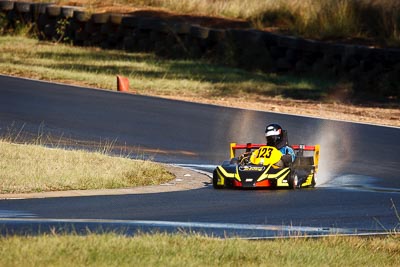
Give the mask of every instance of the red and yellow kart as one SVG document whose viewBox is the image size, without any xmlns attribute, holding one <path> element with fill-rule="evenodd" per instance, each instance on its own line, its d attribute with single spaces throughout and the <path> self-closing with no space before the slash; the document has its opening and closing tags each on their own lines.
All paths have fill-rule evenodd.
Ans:
<svg viewBox="0 0 400 267">
<path fill-rule="evenodd" d="M 316 184 L 316 173 L 318 169 L 318 165 L 320 148 L 319 145 L 312 146 L 302 145 L 291 145 L 296 154 L 295 162 L 285 163 L 283 160 L 282 154 L 277 148 L 263 144 L 242 144 L 230 143 L 230 160 L 224 161 L 222 165 L 216 167 L 213 173 L 213 188 L 220 189 L 227 187 L 240 188 L 287 188 L 291 189 L 309 187 L 314 187 Z M 246 150 L 240 157 L 236 157 L 236 150 Z"/>
</svg>

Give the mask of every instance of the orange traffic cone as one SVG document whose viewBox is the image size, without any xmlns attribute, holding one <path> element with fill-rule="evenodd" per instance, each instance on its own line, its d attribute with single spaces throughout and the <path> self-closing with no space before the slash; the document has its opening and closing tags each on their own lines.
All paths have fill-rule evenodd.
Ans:
<svg viewBox="0 0 400 267">
<path fill-rule="evenodd" d="M 129 79 L 125 77 L 117 75 L 117 90 L 123 92 L 129 92 Z"/>
</svg>

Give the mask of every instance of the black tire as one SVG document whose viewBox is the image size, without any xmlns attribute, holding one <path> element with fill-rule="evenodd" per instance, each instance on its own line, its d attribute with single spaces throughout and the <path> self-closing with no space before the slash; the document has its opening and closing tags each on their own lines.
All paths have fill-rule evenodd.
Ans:
<svg viewBox="0 0 400 267">
<path fill-rule="evenodd" d="M 189 34 L 190 32 L 191 25 L 187 23 L 176 23 L 173 27 L 175 33 L 178 34 Z"/>
<path fill-rule="evenodd" d="M 294 189 L 298 188 L 298 182 L 299 182 L 297 173 L 296 172 L 292 172 L 290 175 L 288 183 L 289 183 L 289 188 L 294 190 Z"/>
<path fill-rule="evenodd" d="M 127 16 L 123 16 L 121 19 L 121 25 L 125 27 L 132 28 L 137 28 L 138 25 L 141 18 L 139 17 Z"/>
<path fill-rule="evenodd" d="M 77 10 L 78 11 L 74 11 L 73 15 L 74 15 L 75 20 L 79 22 L 85 22 L 89 21 L 90 17 L 91 19 L 91 15 L 90 13 L 85 11 Z"/>
<path fill-rule="evenodd" d="M 122 18 L 125 16 L 121 14 L 111 14 L 110 17 L 110 22 L 115 25 L 120 25 L 122 21 Z"/>
<path fill-rule="evenodd" d="M 313 188 L 314 188 L 316 184 L 315 173 L 313 175 L 312 181 L 310 187 Z"/>
<path fill-rule="evenodd" d="M 192 37 L 200 39 L 206 39 L 208 38 L 209 30 L 208 28 L 203 27 L 196 25 L 192 25 L 190 29 L 190 33 Z"/>
<path fill-rule="evenodd" d="M 15 2 L 15 3 L 14 7 L 17 12 L 22 13 L 26 13 L 30 12 L 31 8 L 31 4 L 26 2 Z"/>
<path fill-rule="evenodd" d="M 211 29 L 210 28 L 208 37 L 210 41 L 217 42 L 223 41 L 226 37 L 226 32 L 225 30 L 215 29 Z"/>
<path fill-rule="evenodd" d="M 144 30 L 148 30 L 160 32 L 168 32 L 167 27 L 167 25 L 163 20 L 154 18 L 142 18 L 139 22 L 138 27 L 139 29 Z"/>
<path fill-rule="evenodd" d="M 224 187 L 224 185 L 218 185 L 218 179 L 217 170 L 214 170 L 213 175 L 213 185 L 214 189 L 223 189 Z"/>
<path fill-rule="evenodd" d="M 64 18 L 72 18 L 74 16 L 74 12 L 78 10 L 71 7 L 61 7 L 61 16 Z"/>
<path fill-rule="evenodd" d="M 32 3 L 31 6 L 31 11 L 33 15 L 38 16 L 40 14 L 46 14 L 46 8 L 51 5 L 50 4 L 44 3 Z"/>
<path fill-rule="evenodd" d="M 14 6 L 14 2 L 12 1 L 8 1 L 9 0 L 5 1 L 0 1 L 0 10 L 3 11 L 9 11 L 13 10 Z"/>
<path fill-rule="evenodd" d="M 103 24 L 108 22 L 110 17 L 111 16 L 107 13 L 94 13 L 96 14 L 92 14 L 91 19 L 95 24 Z"/>
<path fill-rule="evenodd" d="M 56 17 L 60 16 L 61 12 L 61 7 L 59 6 L 54 5 L 50 5 L 46 7 L 46 12 L 49 17 Z"/>
</svg>

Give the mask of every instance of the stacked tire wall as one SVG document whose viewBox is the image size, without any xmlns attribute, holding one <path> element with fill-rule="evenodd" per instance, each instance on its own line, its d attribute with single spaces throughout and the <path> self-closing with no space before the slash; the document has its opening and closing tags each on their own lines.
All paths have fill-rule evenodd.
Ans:
<svg viewBox="0 0 400 267">
<path fill-rule="evenodd" d="M 225 29 L 204 27 L 200 25 L 194 25 L 183 22 L 152 17 L 106 13 L 93 14 L 77 7 L 59 6 L 50 4 L 7 1 L 0 0 L 0 27 L 3 33 L 14 30 L 22 25 L 31 25 L 32 29 L 39 38 L 44 40 L 68 42 L 81 46 L 97 46 L 106 49 L 121 49 L 133 52 L 154 52 L 158 55 L 171 58 L 186 58 L 190 59 L 205 58 L 215 62 L 252 70 L 260 70 L 266 72 L 287 72 L 301 74 L 315 74 L 342 78 L 353 83 L 353 94 L 357 96 L 373 97 L 377 100 L 382 99 L 398 101 L 400 96 L 400 49 L 381 49 L 355 45 L 328 43 L 281 35 L 253 29 Z"/>
</svg>

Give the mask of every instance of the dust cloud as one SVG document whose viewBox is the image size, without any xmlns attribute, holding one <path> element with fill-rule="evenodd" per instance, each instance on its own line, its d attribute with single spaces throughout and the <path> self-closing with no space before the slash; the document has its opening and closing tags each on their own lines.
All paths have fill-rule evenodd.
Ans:
<svg viewBox="0 0 400 267">
<path fill-rule="evenodd" d="M 327 186 L 343 168 L 352 156 L 351 146 L 353 134 L 351 133 L 351 129 L 344 124 L 338 124 L 328 121 L 324 121 L 317 134 L 317 143 L 320 144 L 320 156 L 318 172 L 316 178 L 317 186 Z"/>
</svg>

